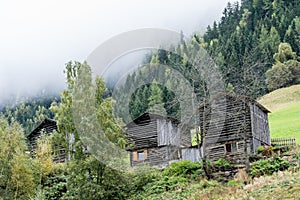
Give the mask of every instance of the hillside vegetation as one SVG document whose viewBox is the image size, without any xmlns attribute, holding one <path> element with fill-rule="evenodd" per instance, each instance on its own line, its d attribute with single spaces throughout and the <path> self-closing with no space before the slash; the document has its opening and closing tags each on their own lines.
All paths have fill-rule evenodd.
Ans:
<svg viewBox="0 0 300 200">
<path fill-rule="evenodd" d="M 269 118 L 271 136 L 272 138 L 289 137 L 295 137 L 298 144 L 300 144 L 300 89 L 300 85 L 293 86 L 276 90 L 262 97 L 259 102 L 268 108 L 273 113 L 270 113 Z"/>
</svg>

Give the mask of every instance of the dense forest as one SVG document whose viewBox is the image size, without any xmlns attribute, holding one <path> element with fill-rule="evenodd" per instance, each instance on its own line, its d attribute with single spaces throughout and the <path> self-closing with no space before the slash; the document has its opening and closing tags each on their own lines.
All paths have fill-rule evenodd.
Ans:
<svg viewBox="0 0 300 200">
<path fill-rule="evenodd" d="M 299 83 L 300 67 L 300 48 L 300 20 L 299 16 L 300 12 L 300 2 L 295 0 L 291 1 L 276 0 L 272 1 L 266 0 L 242 1 L 242 5 L 229 3 L 223 12 L 223 16 L 219 21 L 215 21 L 212 26 L 208 26 L 207 30 L 203 36 L 196 33 L 190 38 L 184 40 L 182 35 L 181 43 L 175 47 L 171 47 L 169 51 L 160 49 L 147 56 L 143 64 L 144 68 L 128 76 L 124 87 L 118 90 L 116 96 L 125 96 L 129 93 L 133 93 L 130 102 L 122 102 L 121 105 L 130 105 L 130 114 L 133 119 L 145 112 L 152 105 L 157 104 L 161 104 L 168 115 L 178 117 L 180 112 L 179 103 L 174 98 L 174 94 L 165 87 L 169 79 L 168 70 L 159 67 L 158 65 L 166 65 L 173 69 L 178 70 L 190 83 L 198 97 L 203 96 L 203 88 L 206 85 L 202 84 L 203 75 L 199 73 L 194 65 L 188 62 L 195 52 L 201 48 L 205 49 L 217 65 L 225 83 L 225 91 L 229 91 L 238 94 L 246 95 L 256 98 L 263 95 L 272 90 Z M 135 89 L 135 87 L 142 80 L 149 79 L 149 75 L 154 76 L 154 80 L 162 80 L 160 85 L 146 86 Z M 117 113 L 124 113 L 118 109 L 125 109 L 118 106 Z M 174 83 L 179 86 L 182 83 Z M 247 91 L 243 88 L 247 85 Z"/>
<path fill-rule="evenodd" d="M 199 174 L 204 174 L 200 164 L 188 162 L 174 164 L 163 170 L 147 169 L 138 169 L 123 173 L 106 165 L 87 152 L 73 118 L 73 109 L 75 86 L 81 82 L 78 70 L 83 69 L 88 72 L 86 79 L 90 87 L 96 90 L 95 113 L 94 118 L 100 125 L 110 142 L 121 148 L 125 148 L 126 142 L 124 133 L 118 124 L 120 119 L 116 119 L 113 114 L 114 107 L 116 100 L 118 105 L 115 110 L 125 123 L 147 111 L 163 114 L 177 118 L 181 115 L 180 99 L 176 99 L 176 94 L 165 86 L 177 88 L 183 92 L 191 87 L 200 103 L 205 95 L 206 84 L 203 80 L 204 74 L 199 74 L 193 63 L 189 63 L 189 58 L 197 56 L 197 52 L 203 47 L 217 66 L 225 83 L 224 91 L 246 95 L 256 98 L 278 88 L 300 83 L 300 2 L 296 0 L 242 0 L 241 6 L 237 3 L 227 5 L 220 20 L 207 27 L 205 34 L 201 35 L 196 33 L 189 38 L 182 37 L 180 44 L 167 50 L 158 50 L 145 57 L 144 63 L 140 70 L 129 75 L 126 80 L 126 84 L 117 90 L 109 93 L 102 78 L 97 77 L 95 84 L 91 82 L 91 69 L 86 63 L 70 62 L 66 65 L 66 79 L 67 87 L 59 97 L 40 98 L 24 102 L 17 106 L 3 108 L 0 115 L 0 199 L 143 199 L 150 195 L 170 191 L 179 190 L 178 184 L 188 184 L 198 180 Z M 39 139 L 35 158 L 31 158 L 27 153 L 26 136 L 45 117 L 54 118 L 57 122 L 59 132 L 49 138 L 44 136 Z M 54 164 L 52 160 L 54 156 L 51 149 L 55 148 L 53 141 L 64 147 L 66 152 L 72 151 L 72 160 L 63 164 Z M 172 73 L 169 69 L 174 69 L 182 74 L 187 82 L 177 81 L 169 82 Z M 267 161 L 279 169 L 287 168 L 289 164 L 279 158 Z M 74 149 L 70 150 L 68 143 L 69 139 L 65 133 L 73 133 L 75 138 Z M 129 105 L 129 116 L 123 115 L 126 105 Z M 215 182 L 209 183 L 204 181 L 202 189 Z M 264 173 L 255 171 L 252 176 L 261 175 Z M 119 98 L 125 95 L 132 95 L 128 98 Z M 146 80 L 154 80 L 150 85 Z M 162 68 L 161 65 L 166 65 L 170 68 Z M 135 88 L 136 84 L 143 87 Z M 115 94 L 109 98 L 110 93 Z"/>
<path fill-rule="evenodd" d="M 16 121 L 21 124 L 24 130 L 25 135 L 29 134 L 43 119 L 48 118 L 53 118 L 53 114 L 49 109 L 51 105 L 54 101 L 59 101 L 59 97 L 57 96 L 52 96 L 45 95 L 41 96 L 37 96 L 32 98 L 27 98 L 23 100 L 20 104 L 16 105 L 13 104 L 6 106 L 0 110 L 1 111 L 0 115 L 4 116 L 8 121 L 10 123 L 14 121 Z"/>
</svg>

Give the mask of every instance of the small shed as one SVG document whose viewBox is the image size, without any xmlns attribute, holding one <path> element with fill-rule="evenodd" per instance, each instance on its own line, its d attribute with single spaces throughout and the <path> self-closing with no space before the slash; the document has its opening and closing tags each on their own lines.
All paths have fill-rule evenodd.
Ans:
<svg viewBox="0 0 300 200">
<path fill-rule="evenodd" d="M 45 118 L 27 137 L 27 138 L 29 142 L 31 154 L 33 157 L 35 154 L 35 149 L 37 148 L 37 144 L 36 143 L 38 139 L 41 135 L 43 133 L 46 135 L 51 135 L 53 132 L 58 130 L 56 121 L 48 118 Z M 59 147 L 58 146 L 60 153 L 59 151 L 59 156 L 56 157 L 52 160 L 57 163 L 65 162 L 66 160 L 66 156 L 64 151 Z"/>
<path fill-rule="evenodd" d="M 165 117 L 160 115 L 148 113 L 144 113 L 144 114 L 137 118 L 131 122 L 126 126 L 126 132 L 129 145 L 130 159 L 131 166 L 135 166 L 141 164 L 148 164 L 151 166 L 164 166 L 168 165 L 172 161 L 180 160 L 182 156 L 181 149 L 183 148 L 187 148 L 191 146 L 191 136 L 190 129 L 186 126 L 182 126 L 178 120 L 170 117 Z"/>
<path fill-rule="evenodd" d="M 208 160 L 215 161 L 220 158 L 224 158 L 236 164 L 245 164 L 248 155 L 256 153 L 259 146 L 271 146 L 268 118 L 268 114 L 270 111 L 253 99 L 245 96 L 238 96 L 226 94 L 219 94 L 210 101 L 202 105 L 199 110 L 200 115 L 200 129 L 204 136 L 203 141 L 203 150 L 204 154 Z"/>
</svg>

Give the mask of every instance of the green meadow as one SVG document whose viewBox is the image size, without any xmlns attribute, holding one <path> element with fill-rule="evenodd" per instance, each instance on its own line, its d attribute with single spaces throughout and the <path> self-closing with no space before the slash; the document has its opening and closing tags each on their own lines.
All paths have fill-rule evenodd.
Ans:
<svg viewBox="0 0 300 200">
<path fill-rule="evenodd" d="M 300 85 L 296 85 L 287 88 L 279 89 L 268 94 L 261 98 L 259 102 L 266 107 L 272 111 L 269 115 L 269 121 L 271 136 L 271 138 L 291 137 L 295 137 L 298 144 L 300 144 Z"/>
</svg>

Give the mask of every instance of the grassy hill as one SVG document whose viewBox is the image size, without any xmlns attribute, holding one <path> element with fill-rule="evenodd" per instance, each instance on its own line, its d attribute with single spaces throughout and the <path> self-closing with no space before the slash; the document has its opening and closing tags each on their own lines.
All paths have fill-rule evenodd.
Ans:
<svg viewBox="0 0 300 200">
<path fill-rule="evenodd" d="M 266 95 L 259 99 L 259 102 L 266 107 L 272 112 L 269 116 L 270 128 L 271 136 L 272 138 L 289 137 L 295 137 L 299 145 L 300 143 L 300 85 L 295 85 L 293 86 L 276 90 Z"/>
</svg>

